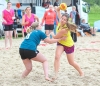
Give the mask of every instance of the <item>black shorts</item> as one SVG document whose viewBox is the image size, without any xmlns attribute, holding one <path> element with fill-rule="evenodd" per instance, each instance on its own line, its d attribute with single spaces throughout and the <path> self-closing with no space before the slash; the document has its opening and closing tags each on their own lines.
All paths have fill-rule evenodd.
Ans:
<svg viewBox="0 0 100 86">
<path fill-rule="evenodd" d="M 39 52 L 38 50 L 36 51 L 25 49 L 21 49 L 20 47 L 19 51 L 21 58 L 21 59 L 25 60 L 23 59 L 31 59 L 35 57 L 36 57 Z"/>
<path fill-rule="evenodd" d="M 4 25 L 4 31 L 13 31 L 13 24 L 9 25 Z"/>
<path fill-rule="evenodd" d="M 17 25 L 13 25 L 13 27 L 16 31 L 17 28 Z"/>
<path fill-rule="evenodd" d="M 53 30 L 54 29 L 54 25 L 52 23 L 51 25 L 45 24 L 45 30 Z"/>
<path fill-rule="evenodd" d="M 27 34 L 27 32 L 24 32 L 24 36 L 28 35 Z"/>
</svg>

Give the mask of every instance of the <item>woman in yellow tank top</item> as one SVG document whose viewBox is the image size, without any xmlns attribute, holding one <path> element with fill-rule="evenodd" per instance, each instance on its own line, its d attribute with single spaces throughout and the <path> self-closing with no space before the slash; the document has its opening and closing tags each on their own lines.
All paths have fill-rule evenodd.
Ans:
<svg viewBox="0 0 100 86">
<path fill-rule="evenodd" d="M 79 65 L 74 61 L 74 43 L 72 39 L 71 34 L 70 32 L 74 30 L 72 29 L 78 28 L 76 26 L 72 24 L 68 24 L 68 14 L 64 13 L 66 14 L 61 15 L 60 12 L 60 10 L 59 7 L 57 11 L 58 15 L 60 21 L 57 27 L 56 32 L 57 33 L 54 37 L 53 35 L 53 38 L 59 38 L 65 36 L 66 36 L 66 39 L 64 40 L 60 40 L 57 44 L 57 46 L 55 54 L 54 68 L 55 72 L 55 78 L 54 79 L 58 78 L 57 77 L 58 71 L 59 71 L 60 63 L 60 58 L 63 52 L 65 51 L 69 64 L 71 65 L 79 72 L 80 76 L 84 76 L 84 74 L 81 69 Z"/>
</svg>

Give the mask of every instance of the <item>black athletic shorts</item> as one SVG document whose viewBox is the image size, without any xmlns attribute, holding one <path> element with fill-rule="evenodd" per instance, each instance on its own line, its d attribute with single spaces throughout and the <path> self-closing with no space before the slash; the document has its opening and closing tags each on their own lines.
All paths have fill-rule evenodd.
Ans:
<svg viewBox="0 0 100 86">
<path fill-rule="evenodd" d="M 25 60 L 23 59 L 31 59 L 35 57 L 36 57 L 39 52 L 38 50 L 36 51 L 25 49 L 21 49 L 20 47 L 19 51 L 21 58 L 21 59 Z"/>
<path fill-rule="evenodd" d="M 54 25 L 52 23 L 51 25 L 45 24 L 45 30 L 53 30 L 54 29 Z"/>
<path fill-rule="evenodd" d="M 4 31 L 13 31 L 13 24 L 9 25 L 4 25 Z"/>
</svg>

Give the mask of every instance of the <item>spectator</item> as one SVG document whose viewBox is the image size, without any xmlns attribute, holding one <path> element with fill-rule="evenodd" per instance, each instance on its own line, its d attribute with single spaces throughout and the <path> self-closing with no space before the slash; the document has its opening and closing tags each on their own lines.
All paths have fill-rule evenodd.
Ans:
<svg viewBox="0 0 100 86">
<path fill-rule="evenodd" d="M 51 5 L 51 4 L 50 0 L 47 0 L 46 5 L 47 3 L 47 7 L 48 9 L 49 5 Z"/>
<path fill-rule="evenodd" d="M 12 41 L 13 27 L 13 23 L 15 18 L 14 15 L 14 11 L 15 10 L 11 9 L 12 3 L 10 2 L 7 3 L 7 8 L 4 10 L 2 14 L 3 14 L 3 24 L 5 28 L 4 30 L 5 34 L 5 48 L 8 49 L 12 47 Z M 8 42 L 10 42 L 10 47 L 8 46 Z"/>
<path fill-rule="evenodd" d="M 81 23 L 80 27 L 83 28 L 83 32 L 86 32 L 94 36 L 96 35 L 96 29 L 92 27 L 89 27 L 91 26 L 87 23 L 85 23 L 85 19 L 82 19 L 82 23 Z"/>
<path fill-rule="evenodd" d="M 47 4 L 45 0 L 43 0 L 42 5 L 42 7 L 47 8 Z"/>
<path fill-rule="evenodd" d="M 59 6 L 59 2 L 58 1 L 60 0 L 56 0 L 54 3 L 54 6 Z"/>
<path fill-rule="evenodd" d="M 54 20 L 55 22 L 55 19 L 57 24 L 56 15 L 56 14 L 54 10 L 53 11 L 53 6 L 51 5 L 49 5 L 49 8 L 44 14 L 41 25 L 43 25 L 43 24 L 45 20 L 45 31 L 47 36 L 50 36 L 50 33 L 53 32 L 54 26 Z"/>
<path fill-rule="evenodd" d="M 31 25 L 34 21 L 38 21 L 39 23 L 39 19 L 35 14 L 31 13 L 31 7 L 27 7 L 25 10 L 26 14 L 23 15 L 22 20 L 22 24 L 24 28 L 24 35 L 26 36 L 27 35 L 26 31 L 27 27 L 31 26 Z"/>
</svg>

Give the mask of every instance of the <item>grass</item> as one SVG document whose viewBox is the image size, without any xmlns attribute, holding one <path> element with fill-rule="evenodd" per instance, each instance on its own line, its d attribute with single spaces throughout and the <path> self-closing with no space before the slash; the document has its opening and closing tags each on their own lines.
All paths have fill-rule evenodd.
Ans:
<svg viewBox="0 0 100 86">
<path fill-rule="evenodd" d="M 90 26 L 94 26 L 94 22 L 100 20 L 100 13 L 89 13 L 89 20 Z"/>
</svg>

